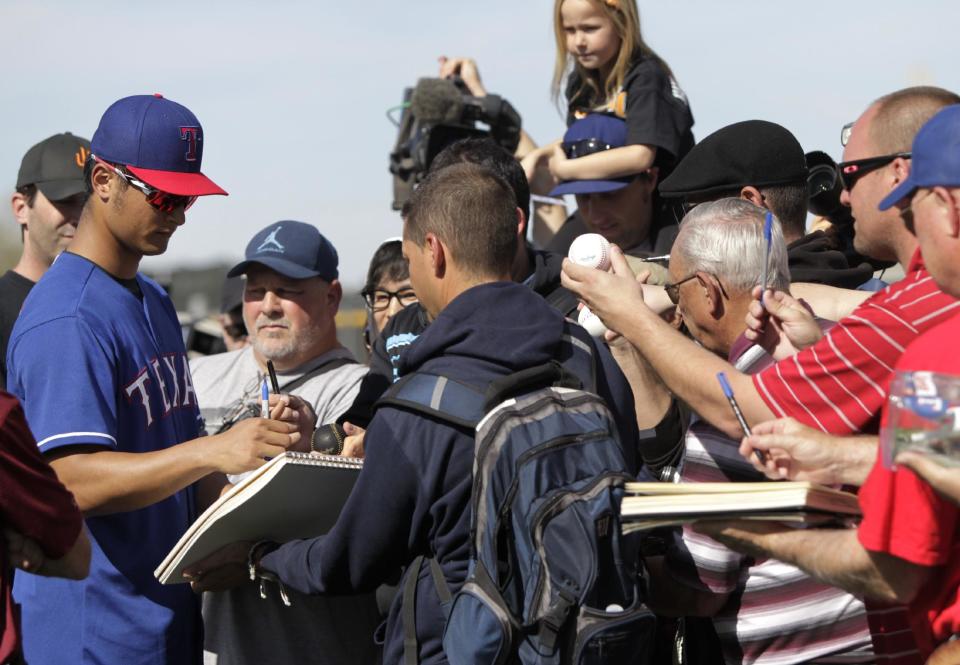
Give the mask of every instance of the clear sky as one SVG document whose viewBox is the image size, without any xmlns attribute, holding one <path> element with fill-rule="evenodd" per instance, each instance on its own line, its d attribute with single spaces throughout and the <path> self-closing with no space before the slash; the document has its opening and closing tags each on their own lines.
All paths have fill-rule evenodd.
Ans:
<svg viewBox="0 0 960 665">
<path fill-rule="evenodd" d="M 97 3 L 1 0 L 0 5 L 3 125 L 0 129 L 0 171 L 11 193 L 20 159 L 30 144 L 65 129 L 90 138 L 105 107 L 125 95 L 158 92 L 193 109 L 205 127 L 204 171 L 231 193 L 228 198 L 211 197 L 195 205 L 164 256 L 145 260 L 145 269 L 164 269 L 239 259 L 250 236 L 280 218 L 315 223 L 340 250 L 342 279 L 350 286 L 361 284 L 370 255 L 383 238 L 400 234 L 400 220 L 390 208 L 391 190 L 387 156 L 397 133 L 384 114 L 420 76 L 435 75 L 437 55 L 470 55 L 477 58 L 487 89 L 507 97 L 524 116 L 524 126 L 539 143 L 561 137 L 564 122 L 548 97 L 554 50 L 551 27 L 552 0 L 391 0 L 332 2 L 167 1 L 159 3 L 107 0 Z M 820 149 L 840 157 L 839 130 L 877 96 L 908 85 L 929 83 L 960 91 L 960 4 L 951 0 L 868 0 L 783 2 L 778 0 L 639 0 L 644 37 L 669 62 L 692 104 L 697 139 L 727 124 L 755 117 L 778 122 L 793 130 L 806 150 Z M 9 206 L 0 206 L 0 225 L 13 227 Z"/>
</svg>

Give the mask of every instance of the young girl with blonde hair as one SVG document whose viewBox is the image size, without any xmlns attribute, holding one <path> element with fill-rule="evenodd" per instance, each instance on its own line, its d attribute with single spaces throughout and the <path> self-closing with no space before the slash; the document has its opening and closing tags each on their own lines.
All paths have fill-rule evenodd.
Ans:
<svg viewBox="0 0 960 665">
<path fill-rule="evenodd" d="M 659 178 L 663 178 L 693 145 L 692 127 L 693 119 L 687 100 L 666 62 L 647 45 L 641 34 L 639 16 L 634 0 L 556 0 L 554 6 L 554 22 L 557 53 L 552 83 L 553 98 L 559 102 L 561 88 L 565 82 L 564 95 L 567 106 L 567 125 L 593 111 L 611 114 L 623 119 L 627 126 L 627 145 L 569 160 L 561 145 L 550 153 L 550 170 L 558 180 L 615 178 L 642 172 L 659 166 Z"/>
</svg>

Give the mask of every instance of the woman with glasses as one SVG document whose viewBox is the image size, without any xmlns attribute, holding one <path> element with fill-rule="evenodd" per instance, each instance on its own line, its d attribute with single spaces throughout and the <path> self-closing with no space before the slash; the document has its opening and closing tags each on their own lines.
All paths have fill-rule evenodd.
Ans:
<svg viewBox="0 0 960 665">
<path fill-rule="evenodd" d="M 362 292 L 368 313 L 368 322 L 364 332 L 364 340 L 369 352 L 372 346 L 373 339 L 381 333 L 389 320 L 397 313 L 409 305 L 419 301 L 410 283 L 408 262 L 402 255 L 402 241 L 393 237 L 380 245 L 372 257 L 365 286 Z"/>
</svg>

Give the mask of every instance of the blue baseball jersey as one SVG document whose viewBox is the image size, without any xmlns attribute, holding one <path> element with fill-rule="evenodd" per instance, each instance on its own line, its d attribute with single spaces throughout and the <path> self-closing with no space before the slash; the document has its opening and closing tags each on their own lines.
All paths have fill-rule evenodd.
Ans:
<svg viewBox="0 0 960 665">
<path fill-rule="evenodd" d="M 31 429 L 43 453 L 79 443 L 127 453 L 143 453 L 164 449 L 199 436 L 200 417 L 178 320 L 168 296 L 155 282 L 139 274 L 136 279 L 142 298 L 93 263 L 74 254 L 63 253 L 33 289 L 14 328 L 8 350 L 8 389 L 21 399 Z M 153 665 L 199 662 L 201 635 L 198 600 L 186 584 L 162 586 L 152 573 L 195 517 L 192 487 L 138 511 L 90 517 L 86 521 L 94 546 L 89 578 L 73 581 L 22 574 L 16 576 L 14 594 L 21 607 L 25 659 L 32 665 L 74 663 Z"/>
</svg>

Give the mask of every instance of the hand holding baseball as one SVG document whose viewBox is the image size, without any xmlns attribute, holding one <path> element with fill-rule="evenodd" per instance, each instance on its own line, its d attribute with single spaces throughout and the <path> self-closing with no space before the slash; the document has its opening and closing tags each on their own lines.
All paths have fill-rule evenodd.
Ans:
<svg viewBox="0 0 960 665">
<path fill-rule="evenodd" d="M 603 271 L 608 271 L 611 265 L 610 260 L 610 244 L 602 235 L 595 233 L 587 233 L 579 236 L 571 243 L 568 253 L 568 258 L 579 265 Z"/>
<path fill-rule="evenodd" d="M 592 336 L 599 339 L 604 339 L 608 330 L 601 320 L 586 306 L 582 306 L 578 316 L 578 323 Z"/>
</svg>

